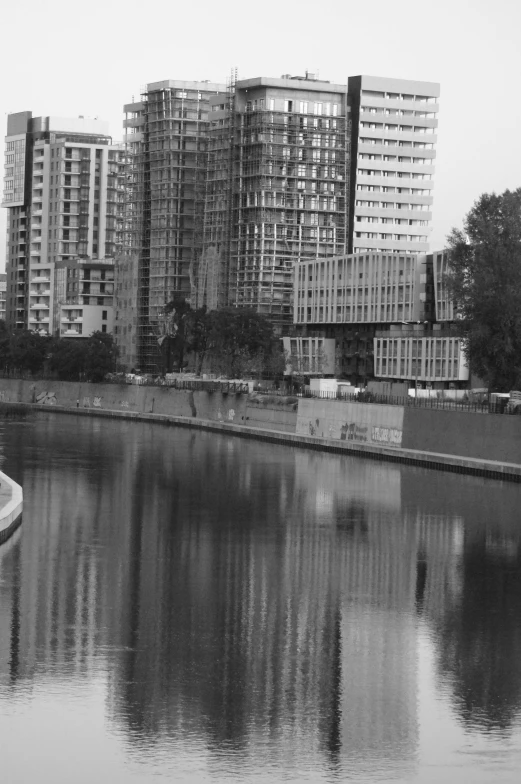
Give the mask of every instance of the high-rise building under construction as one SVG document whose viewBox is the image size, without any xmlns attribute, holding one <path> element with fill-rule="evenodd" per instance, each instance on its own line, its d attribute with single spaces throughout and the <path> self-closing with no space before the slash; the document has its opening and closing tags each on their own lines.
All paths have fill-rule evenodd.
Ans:
<svg viewBox="0 0 521 784">
<path fill-rule="evenodd" d="M 170 81 L 148 84 L 140 100 L 125 107 L 126 145 L 131 164 L 127 191 L 126 240 L 116 273 L 116 336 L 124 363 L 152 371 L 159 369 L 157 342 L 161 334 L 164 305 L 175 296 L 183 295 L 194 305 L 212 309 L 229 305 L 253 308 L 281 326 L 292 322 L 293 267 L 301 260 L 340 255 L 367 248 L 389 252 L 427 252 L 432 184 L 415 180 L 432 180 L 438 88 L 436 84 L 370 77 L 350 77 L 347 84 L 331 84 L 308 73 L 301 77 L 230 79 L 229 83 Z"/>
<path fill-rule="evenodd" d="M 202 249 L 207 160 L 209 99 L 214 94 L 226 95 L 227 86 L 223 84 L 168 80 L 148 84 L 139 101 L 124 106 L 125 143 L 129 159 L 125 220 L 124 249 L 116 267 L 115 337 L 118 343 L 122 363 L 153 372 L 159 370 L 158 345 L 159 329 L 164 305 L 178 294 L 193 300 L 191 279 Z"/>
</svg>

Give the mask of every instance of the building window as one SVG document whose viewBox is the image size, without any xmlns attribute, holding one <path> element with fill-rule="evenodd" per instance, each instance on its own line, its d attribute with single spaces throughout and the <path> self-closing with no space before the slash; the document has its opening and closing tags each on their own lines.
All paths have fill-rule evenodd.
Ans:
<svg viewBox="0 0 521 784">
<path fill-rule="evenodd" d="M 108 332 L 107 331 L 107 326 L 106 324 L 102 324 L 102 329 L 100 330 L 104 333 Z"/>
<path fill-rule="evenodd" d="M 105 311 L 102 311 L 102 320 L 107 320 L 107 311 L 103 310 Z"/>
</svg>

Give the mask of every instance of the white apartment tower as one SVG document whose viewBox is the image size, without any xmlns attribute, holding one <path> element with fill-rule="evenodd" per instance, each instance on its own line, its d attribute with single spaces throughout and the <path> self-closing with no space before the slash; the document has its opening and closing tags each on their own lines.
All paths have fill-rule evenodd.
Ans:
<svg viewBox="0 0 521 784">
<path fill-rule="evenodd" d="M 348 90 L 351 101 L 352 124 L 351 173 L 350 253 L 372 252 L 428 253 L 432 214 L 434 166 L 436 152 L 438 100 L 440 92 L 439 84 L 383 77 L 356 76 L 348 78 Z"/>
<path fill-rule="evenodd" d="M 124 153 L 118 146 L 112 146 L 106 122 L 82 118 L 32 117 L 31 111 L 8 115 L 5 155 L 3 207 L 8 208 L 7 245 L 7 298 L 6 319 L 10 327 L 37 330 L 42 333 L 60 334 L 60 307 L 64 303 L 58 270 L 71 267 L 75 262 L 113 259 L 119 246 L 121 230 L 120 219 L 124 185 Z M 104 297 L 102 302 L 88 302 L 96 306 L 108 306 Z"/>
</svg>

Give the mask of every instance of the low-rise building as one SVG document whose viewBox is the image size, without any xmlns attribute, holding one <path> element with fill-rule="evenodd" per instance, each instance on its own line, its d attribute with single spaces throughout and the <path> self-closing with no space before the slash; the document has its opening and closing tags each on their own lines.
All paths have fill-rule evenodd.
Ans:
<svg viewBox="0 0 521 784">
<path fill-rule="evenodd" d="M 382 253 L 368 252 L 302 262 L 296 266 L 294 284 L 294 342 L 300 348 L 298 338 L 306 337 L 311 329 L 324 340 L 335 340 L 335 375 L 350 379 L 354 384 L 365 383 L 370 380 L 407 381 L 411 386 L 438 387 L 462 387 L 468 384 L 469 375 L 464 356 L 462 341 L 447 282 L 449 267 L 449 252 L 445 250 L 431 254 Z"/>
<path fill-rule="evenodd" d="M 463 351 L 461 336 L 445 335 L 440 328 L 427 336 L 423 330 L 413 335 L 405 334 L 399 330 L 390 330 L 385 336 L 376 336 L 374 341 L 375 377 L 381 379 L 414 381 L 416 386 L 438 388 L 452 387 L 457 388 L 469 381 L 469 371 Z"/>
<path fill-rule="evenodd" d="M 420 295 L 421 277 L 426 257 L 388 253 L 362 253 L 301 262 L 296 266 L 294 289 L 294 323 L 299 324 L 368 324 L 423 320 L 425 314 Z"/>
</svg>

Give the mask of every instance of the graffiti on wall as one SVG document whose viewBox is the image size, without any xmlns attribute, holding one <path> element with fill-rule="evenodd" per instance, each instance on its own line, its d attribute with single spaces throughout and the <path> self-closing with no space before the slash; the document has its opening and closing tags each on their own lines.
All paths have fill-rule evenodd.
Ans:
<svg viewBox="0 0 521 784">
<path fill-rule="evenodd" d="M 9 397 L 8 393 L 4 390 L 0 390 L 0 402 L 9 402 Z"/>
<path fill-rule="evenodd" d="M 230 421 L 233 422 L 233 421 L 235 417 L 235 410 L 230 408 L 226 414 L 226 418 Z M 218 420 L 222 421 L 223 420 L 223 416 L 220 410 L 217 413 Z"/>
<path fill-rule="evenodd" d="M 55 392 L 43 391 L 36 395 L 35 403 L 42 405 L 56 405 L 57 403 Z"/>
<path fill-rule="evenodd" d="M 340 434 L 340 439 L 350 441 L 367 442 L 368 438 L 368 425 L 354 422 L 352 423 L 346 423 L 341 427 Z"/>
<path fill-rule="evenodd" d="M 373 442 L 400 446 L 402 442 L 402 431 L 396 428 L 380 427 L 372 427 L 372 440 Z"/>
<path fill-rule="evenodd" d="M 402 446 L 402 429 L 384 426 L 373 426 L 369 423 L 357 422 L 347 422 L 334 424 L 330 422 L 322 422 L 318 419 L 298 422 L 297 432 L 309 433 L 309 435 L 360 443 L 373 443 L 381 445 Z"/>
</svg>

